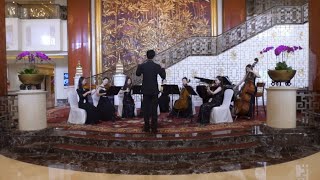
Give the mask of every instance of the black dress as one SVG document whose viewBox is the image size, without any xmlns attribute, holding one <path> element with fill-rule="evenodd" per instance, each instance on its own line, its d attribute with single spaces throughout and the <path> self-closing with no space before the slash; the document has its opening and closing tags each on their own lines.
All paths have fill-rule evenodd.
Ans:
<svg viewBox="0 0 320 180">
<path fill-rule="evenodd" d="M 160 112 L 169 112 L 169 108 L 170 98 L 168 94 L 166 93 L 162 93 L 160 97 L 159 98 L 159 104 Z"/>
<path fill-rule="evenodd" d="M 202 104 L 200 107 L 200 109 L 198 117 L 198 122 L 202 124 L 206 124 L 209 123 L 210 119 L 210 117 L 211 111 L 213 107 L 216 107 L 221 105 L 223 101 L 224 90 L 221 90 L 221 91 L 212 96 L 212 101 L 207 103 Z"/>
<path fill-rule="evenodd" d="M 109 96 L 102 95 L 104 96 L 100 96 L 100 98 L 97 107 L 98 110 L 101 118 L 101 120 L 106 121 L 114 121 L 115 119 L 115 109 L 113 105 L 108 97 Z M 101 89 L 99 91 L 100 94 L 106 92 L 106 89 L 101 87 L 100 87 Z"/>
<path fill-rule="evenodd" d="M 99 119 L 99 114 L 96 107 L 94 106 L 88 102 L 88 98 L 87 96 L 83 96 L 83 94 L 87 92 L 83 89 L 77 89 L 77 93 L 80 99 L 78 104 L 79 108 L 86 110 L 87 116 L 85 124 L 94 124 L 98 122 L 100 118 Z"/>
<path fill-rule="evenodd" d="M 134 112 L 135 106 L 134 101 L 131 95 L 131 88 L 129 92 L 124 92 L 123 103 L 122 118 L 133 118 L 134 116 Z"/>
</svg>

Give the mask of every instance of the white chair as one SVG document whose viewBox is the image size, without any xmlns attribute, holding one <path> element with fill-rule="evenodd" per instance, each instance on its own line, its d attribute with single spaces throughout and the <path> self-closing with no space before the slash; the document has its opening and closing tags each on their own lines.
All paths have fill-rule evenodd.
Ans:
<svg viewBox="0 0 320 180">
<path fill-rule="evenodd" d="M 233 93 L 234 93 L 232 89 L 226 89 L 224 93 L 224 97 L 222 105 L 218 106 L 219 107 L 215 107 L 211 110 L 210 119 L 210 123 L 220 123 L 233 122 L 233 121 L 230 110 L 230 106 L 233 95 Z"/>
<path fill-rule="evenodd" d="M 85 124 L 86 119 L 87 115 L 85 110 L 78 107 L 78 96 L 76 91 L 72 89 L 71 88 L 68 92 L 68 99 L 70 106 L 70 110 L 68 119 L 68 123 L 77 124 Z"/>
</svg>

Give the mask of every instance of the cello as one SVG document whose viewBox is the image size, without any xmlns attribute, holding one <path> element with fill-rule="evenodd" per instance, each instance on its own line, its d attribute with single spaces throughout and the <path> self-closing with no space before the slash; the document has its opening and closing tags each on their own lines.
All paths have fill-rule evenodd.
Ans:
<svg viewBox="0 0 320 180">
<path fill-rule="evenodd" d="M 247 115 L 250 110 L 250 105 L 251 107 L 250 101 L 251 103 L 251 98 L 254 94 L 256 90 L 254 82 L 254 79 L 252 79 L 248 78 L 251 72 L 247 72 L 246 76 L 245 83 L 242 87 L 239 94 L 239 99 L 238 97 L 235 101 L 235 113 L 237 116 L 242 115 Z M 258 59 L 256 58 L 255 57 L 255 62 L 251 65 L 251 69 L 253 69 L 256 64 L 258 63 Z"/>
<path fill-rule="evenodd" d="M 188 100 L 190 95 L 190 94 L 187 90 L 186 88 L 182 88 L 182 90 L 181 90 L 179 99 L 175 101 L 174 106 L 175 109 L 180 110 L 184 110 L 188 108 L 189 104 Z M 189 81 L 191 80 L 187 80 L 187 83 L 191 82 Z"/>
</svg>

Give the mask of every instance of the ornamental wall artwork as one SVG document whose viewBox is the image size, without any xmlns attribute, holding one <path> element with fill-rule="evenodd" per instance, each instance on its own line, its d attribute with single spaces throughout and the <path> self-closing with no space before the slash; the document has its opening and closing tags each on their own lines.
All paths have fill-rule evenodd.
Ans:
<svg viewBox="0 0 320 180">
<path fill-rule="evenodd" d="M 117 61 L 120 57 L 124 65 L 125 69 L 129 69 L 136 65 L 138 59 L 145 59 L 145 53 L 147 49 L 155 49 L 158 53 L 174 45 L 180 41 L 191 36 L 210 36 L 211 30 L 211 26 L 210 1 L 202 0 L 111 0 L 101 0 L 101 11 L 102 59 L 102 64 L 104 69 L 114 68 Z"/>
</svg>

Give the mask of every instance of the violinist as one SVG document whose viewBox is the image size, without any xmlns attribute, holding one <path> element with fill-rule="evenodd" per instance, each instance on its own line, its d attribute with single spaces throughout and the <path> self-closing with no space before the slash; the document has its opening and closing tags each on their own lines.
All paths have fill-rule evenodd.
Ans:
<svg viewBox="0 0 320 180">
<path fill-rule="evenodd" d="M 84 85 L 86 84 L 86 80 L 84 77 L 80 77 L 79 79 L 77 93 L 79 97 L 79 102 L 78 104 L 79 108 L 83 109 L 86 111 L 87 115 L 85 124 L 94 124 L 98 122 L 99 121 L 99 117 L 98 112 L 95 106 L 94 106 L 88 102 L 88 97 L 91 93 L 91 91 L 84 89 Z"/>
<path fill-rule="evenodd" d="M 213 87 L 207 87 L 207 93 L 211 95 L 210 96 L 209 102 L 205 103 L 200 106 L 200 110 L 198 116 L 198 122 L 201 124 L 208 124 L 210 120 L 210 116 L 212 108 L 215 107 L 222 105 L 224 92 L 223 87 L 223 80 L 221 76 L 217 76 L 217 79 L 210 85 Z"/>
<path fill-rule="evenodd" d="M 99 97 L 100 95 L 100 98 L 97 107 L 101 120 L 106 121 L 112 121 L 114 122 L 116 118 L 115 115 L 115 110 L 114 106 L 106 94 L 107 91 L 110 86 L 110 82 L 108 78 L 104 76 L 102 84 L 98 87 L 96 92 Z"/>
<path fill-rule="evenodd" d="M 159 104 L 160 112 L 169 112 L 169 108 L 170 98 L 168 93 L 163 91 L 163 87 L 161 85 L 160 89 L 161 95 L 159 98 Z M 162 85 L 166 84 L 166 80 L 164 78 L 162 81 Z"/>
<path fill-rule="evenodd" d="M 188 82 L 190 82 L 187 77 L 183 77 L 185 78 L 182 78 L 182 82 L 183 86 L 180 92 L 180 96 L 178 100 L 175 101 L 174 106 L 172 109 L 172 110 L 169 115 L 169 117 L 177 116 L 187 118 L 185 117 L 190 117 L 193 115 L 192 112 L 192 102 L 191 97 L 189 93 L 185 87 L 188 86 Z"/>
<path fill-rule="evenodd" d="M 256 87 L 255 86 L 255 80 L 256 78 L 260 78 L 259 72 L 253 69 L 258 60 L 259 59 L 255 58 L 255 63 L 246 65 L 246 69 L 245 74 L 241 81 L 234 87 L 235 95 L 236 95 L 236 99 L 239 99 L 242 91 L 243 92 L 246 85 L 249 87 L 250 86 L 252 86 L 253 90 L 253 93 L 245 93 L 245 94 L 250 96 L 248 101 L 249 105 L 247 112 L 244 115 L 243 113 L 241 114 L 249 119 L 252 117 L 253 113 L 252 113 L 255 100 Z M 244 106 L 243 103 L 239 103 L 240 106 Z M 239 91 L 239 86 L 240 86 L 243 85 L 241 89 Z M 236 103 L 235 106 L 237 106 Z M 236 113 L 238 116 L 237 112 Z M 250 84 L 252 85 L 249 85 Z"/>
<path fill-rule="evenodd" d="M 132 118 L 136 115 L 134 115 L 135 105 L 134 101 L 132 97 L 132 82 L 131 78 L 127 76 L 125 82 L 124 86 L 122 88 L 120 93 L 123 93 L 123 103 L 122 118 Z"/>
</svg>

